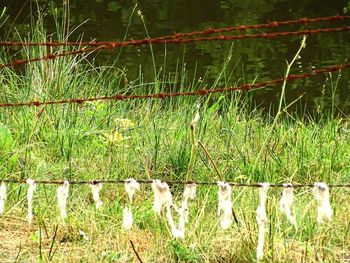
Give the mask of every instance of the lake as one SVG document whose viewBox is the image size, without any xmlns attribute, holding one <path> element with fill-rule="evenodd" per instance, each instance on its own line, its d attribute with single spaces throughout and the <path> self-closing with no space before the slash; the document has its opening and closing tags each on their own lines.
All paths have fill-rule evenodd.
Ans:
<svg viewBox="0 0 350 263">
<path fill-rule="evenodd" d="M 31 20 L 36 22 L 37 4 L 45 15 L 45 29 L 55 38 L 55 25 L 51 10 L 57 10 L 58 14 L 62 14 L 66 8 L 65 4 L 69 4 L 69 30 L 74 32 L 69 37 L 70 41 L 82 40 L 111 41 L 120 41 L 124 39 L 141 39 L 147 36 L 146 29 L 150 37 L 154 37 L 172 34 L 176 32 L 188 32 L 206 29 L 280 21 L 305 17 L 312 18 L 341 14 L 350 15 L 350 1 L 285 1 L 281 0 L 259 1 L 169 1 L 163 0 L 141 1 L 136 5 L 136 1 L 86 1 L 78 0 L 64 1 L 59 4 L 41 0 L 36 2 L 13 0 L 3 2 L 7 9 L 6 13 L 7 19 L 2 29 L 1 40 L 19 40 L 19 35 L 26 37 L 29 31 Z M 117 67 L 126 70 L 128 80 L 135 83 L 141 79 L 146 82 L 153 82 L 155 77 L 154 70 L 175 78 L 176 73 L 187 72 L 184 83 L 190 87 L 191 83 L 206 82 L 210 88 L 214 83 L 217 77 L 223 70 L 225 60 L 230 56 L 231 60 L 224 71 L 224 77 L 217 82 L 218 87 L 241 84 L 254 81 L 259 82 L 283 76 L 286 69 L 286 60 L 291 60 L 300 44 L 301 36 L 290 36 L 273 39 L 250 39 L 235 41 L 223 41 L 191 43 L 184 45 L 175 44 L 153 45 L 153 55 L 148 45 L 136 47 L 127 47 L 121 50 L 101 52 L 95 57 L 97 65 L 110 65 L 118 56 Z M 350 69 L 340 73 L 326 74 L 287 84 L 287 103 L 299 98 L 291 109 L 306 110 L 310 113 L 322 109 L 329 110 L 333 106 L 343 113 L 350 113 L 350 103 L 348 95 L 350 90 Z M 311 35 L 307 39 L 307 45 L 292 69 L 292 74 L 298 74 L 329 65 L 349 62 L 350 48 L 350 32 Z M 253 93 L 254 104 L 265 110 L 275 109 L 281 85 L 267 87 Z M 304 28 L 320 28 L 350 26 L 350 18 L 342 21 L 334 21 L 303 25 L 282 26 L 278 28 L 250 30 L 246 33 L 300 30 Z M 245 32 L 230 32 L 228 36 Z M 139 72 L 142 67 L 142 77 Z"/>
</svg>

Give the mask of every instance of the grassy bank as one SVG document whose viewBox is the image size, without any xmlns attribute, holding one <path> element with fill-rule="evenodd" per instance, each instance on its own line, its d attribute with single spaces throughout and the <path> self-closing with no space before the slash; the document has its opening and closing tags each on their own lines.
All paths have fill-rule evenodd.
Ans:
<svg viewBox="0 0 350 263">
<path fill-rule="evenodd" d="M 182 97 L 164 100 L 144 100 L 116 102 L 97 102 L 78 105 L 63 105 L 40 107 L 0 108 L 0 145 L 0 166 L 2 178 L 64 179 L 75 180 L 146 178 L 169 179 L 185 179 L 191 154 L 190 131 L 189 126 L 196 111 L 196 105 L 200 104 L 200 117 L 196 130 L 197 138 L 203 142 L 226 180 L 236 182 L 304 183 L 322 181 L 332 184 L 349 182 L 349 167 L 350 129 L 348 121 L 323 112 L 315 120 L 308 115 L 296 116 L 284 111 L 272 127 L 275 118 L 250 105 L 250 94 L 237 92 L 200 98 Z M 199 186 L 197 198 L 190 203 L 190 222 L 186 227 L 186 240 L 172 240 L 165 217 L 156 216 L 151 210 L 153 194 L 149 185 L 144 186 L 136 193 L 133 207 L 135 227 L 129 231 L 122 230 L 122 210 L 127 198 L 122 185 L 104 185 L 101 194 L 104 205 L 101 210 L 95 210 L 88 186 L 71 186 L 68 207 L 68 219 L 64 222 L 60 219 L 56 201 L 56 186 L 39 185 L 34 196 L 34 224 L 29 227 L 26 221 L 27 202 L 26 195 L 27 186 L 9 183 L 5 214 L 0 217 L 0 261 L 35 262 L 39 261 L 68 262 L 137 262 L 129 241 L 132 240 L 141 258 L 146 262 L 251 262 L 256 260 L 257 227 L 254 215 L 258 204 L 258 189 L 234 188 L 232 198 L 238 221 L 227 231 L 220 230 L 217 217 L 217 187 Z M 206 86 L 205 82 L 190 78 L 182 67 L 172 74 L 160 70 L 153 82 L 147 83 L 141 73 L 137 79 L 130 81 L 125 70 L 118 69 L 116 65 L 108 67 L 95 67 L 83 55 L 33 63 L 20 69 L 0 69 L 1 102 L 12 101 L 44 100 L 111 95 L 117 93 L 137 94 L 176 89 L 196 89 Z M 334 221 L 319 226 L 316 221 L 317 206 L 310 189 L 295 190 L 296 199 L 295 206 L 298 228 L 289 225 L 278 209 L 280 189 L 270 189 L 268 197 L 267 211 L 268 219 L 265 247 L 266 262 L 338 262 L 349 258 L 350 244 L 349 189 L 331 189 L 331 200 L 334 211 Z M 198 149 L 192 179 L 199 181 L 215 181 L 219 179 L 206 155 Z M 43 48 L 30 48 L 25 51 L 29 58 L 60 51 Z M 226 71 L 227 58 L 216 81 L 225 84 L 231 73 Z M 173 186 L 171 190 L 177 203 L 181 200 L 183 186 Z M 43 27 L 31 35 L 33 41 L 42 41 Z M 11 60 L 4 51 L 0 58 L 2 62 Z"/>
</svg>

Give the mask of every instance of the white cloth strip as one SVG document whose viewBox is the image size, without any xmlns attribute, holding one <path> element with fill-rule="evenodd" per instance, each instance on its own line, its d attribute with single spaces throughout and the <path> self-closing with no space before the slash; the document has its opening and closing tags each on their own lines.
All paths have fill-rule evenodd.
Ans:
<svg viewBox="0 0 350 263">
<path fill-rule="evenodd" d="M 256 211 L 256 219 L 258 226 L 258 234 L 257 255 L 257 260 L 260 261 L 263 259 L 264 255 L 263 249 L 264 247 L 265 226 L 267 223 L 266 209 L 265 205 L 266 205 L 267 194 L 269 187 L 269 183 L 262 183 L 260 188 L 259 191 L 259 205 Z"/>
<path fill-rule="evenodd" d="M 283 184 L 284 188 L 283 187 L 282 195 L 280 201 L 280 210 L 286 217 L 289 222 L 295 227 L 297 227 L 296 219 L 295 216 L 292 211 L 292 206 L 294 201 L 294 197 L 293 188 L 292 184 Z"/>
<path fill-rule="evenodd" d="M 29 225 L 33 224 L 32 223 L 33 215 L 33 197 L 36 186 L 36 184 L 34 180 L 32 179 L 27 179 L 26 182 L 28 185 L 27 197 L 28 205 L 28 217 L 27 215 Z"/>
<path fill-rule="evenodd" d="M 183 196 L 184 196 L 184 199 L 191 199 L 193 200 L 196 196 L 196 194 L 197 184 L 193 183 L 189 183 L 191 184 L 186 184 Z"/>
<path fill-rule="evenodd" d="M 5 204 L 6 197 L 6 193 L 7 189 L 6 188 L 6 184 L 3 182 L 2 181 L 0 188 L 0 215 L 4 212 Z"/>
<path fill-rule="evenodd" d="M 232 199 L 231 201 L 232 188 L 230 184 L 218 180 L 217 184 L 219 188 L 218 193 L 218 202 L 219 200 L 218 209 L 218 215 L 220 220 L 220 224 L 221 228 L 225 230 L 229 228 L 233 221 L 232 206 L 233 208 Z"/>
<path fill-rule="evenodd" d="M 167 206 L 166 207 L 166 217 L 171 229 L 171 233 L 173 238 L 179 238 L 183 239 L 184 237 L 184 227 L 183 229 L 179 229 L 177 228 L 172 215 L 171 211 L 171 207 L 174 207 L 176 211 L 180 214 L 179 210 L 173 205 L 172 197 L 168 184 L 165 182 L 162 183 L 160 180 L 153 180 L 152 184 L 152 188 L 154 193 L 154 196 L 153 211 L 160 215 L 163 205 Z"/>
<path fill-rule="evenodd" d="M 193 200 L 196 196 L 196 192 L 197 186 L 195 183 L 191 183 L 186 185 L 183 195 L 183 200 L 182 205 L 180 209 L 179 216 L 180 214 L 180 220 L 179 224 L 181 228 L 182 221 L 184 223 L 182 224 L 188 223 L 189 219 L 189 213 L 188 200 L 191 199 Z"/>
<path fill-rule="evenodd" d="M 92 193 L 93 199 L 95 203 L 96 207 L 96 209 L 99 209 L 103 204 L 102 200 L 100 198 L 100 194 L 99 196 L 100 191 L 102 188 L 103 184 L 101 183 L 96 183 L 98 184 L 92 183 L 88 185 L 90 186 Z"/>
<path fill-rule="evenodd" d="M 67 217 L 67 210 L 66 212 L 67 201 L 69 194 L 69 183 L 68 181 L 64 181 L 64 183 L 57 188 L 57 196 L 58 206 L 60 211 L 60 215 L 62 219 L 68 218 Z"/>
<path fill-rule="evenodd" d="M 123 210 L 123 223 L 122 227 L 127 230 L 131 229 L 132 227 L 133 221 L 133 217 L 131 209 L 126 206 L 125 206 Z"/>
<path fill-rule="evenodd" d="M 166 206 L 166 217 L 170 226 L 171 230 L 172 237 L 175 238 L 184 239 L 185 235 L 184 221 L 183 217 L 180 216 L 179 222 L 180 220 L 179 227 L 180 228 L 177 228 L 172 215 L 171 210 L 172 205 L 168 204 Z"/>
<path fill-rule="evenodd" d="M 125 189 L 129 197 L 130 203 L 134 202 L 133 201 L 133 197 L 136 191 L 140 189 L 140 184 L 134 179 L 130 178 L 126 180 L 124 185 L 125 187 Z"/>
<path fill-rule="evenodd" d="M 153 180 L 152 185 L 152 187 L 154 194 L 153 211 L 160 215 L 161 211 L 161 210 L 164 204 L 167 204 L 172 205 L 172 197 L 168 184 L 165 182 L 162 183 L 160 180 Z"/>
<path fill-rule="evenodd" d="M 327 221 L 331 221 L 331 219 L 333 212 L 331 207 L 330 200 L 329 188 L 326 183 L 320 182 L 315 182 L 314 185 L 313 193 L 318 205 L 318 210 L 317 221 L 318 223 L 322 223 L 326 220 Z"/>
</svg>

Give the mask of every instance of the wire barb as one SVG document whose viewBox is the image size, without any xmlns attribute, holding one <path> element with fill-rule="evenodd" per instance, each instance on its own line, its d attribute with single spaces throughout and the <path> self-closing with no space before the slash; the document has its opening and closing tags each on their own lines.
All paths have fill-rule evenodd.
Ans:
<svg viewBox="0 0 350 263">
<path fill-rule="evenodd" d="M 236 87 L 229 87 L 217 89 L 210 89 L 187 92 L 163 93 L 154 94 L 136 95 L 124 95 L 120 94 L 116 95 L 108 96 L 85 98 L 75 98 L 59 100 L 47 101 L 39 102 L 35 101 L 11 103 L 0 103 L 0 108 L 13 107 L 34 106 L 54 105 L 58 104 L 79 103 L 103 100 L 119 100 L 142 99 L 163 99 L 171 97 L 186 96 L 203 96 L 214 93 L 218 93 L 240 91 L 247 91 L 252 90 L 270 85 L 275 85 L 281 83 L 285 81 L 292 81 L 298 79 L 302 79 L 321 74 L 329 72 L 335 72 L 343 69 L 350 68 L 350 63 L 345 64 L 339 64 L 326 67 L 314 70 L 308 73 L 290 75 L 287 77 L 283 77 L 263 82 L 258 83 L 244 84 L 240 86 Z"/>
<path fill-rule="evenodd" d="M 217 186 L 217 182 L 207 181 L 191 181 L 169 180 L 164 180 L 160 181 L 169 185 L 174 185 L 178 184 L 183 185 L 193 184 L 205 186 Z M 50 184 L 59 185 L 63 184 L 67 182 L 71 185 L 87 184 L 91 184 L 91 180 L 87 181 L 88 180 L 75 180 L 71 181 L 61 180 L 35 180 L 35 184 Z M 225 182 L 234 187 L 250 187 L 254 188 L 257 187 L 261 187 L 261 183 L 249 183 L 229 182 Z M 111 180 L 104 180 L 96 179 L 92 181 L 97 184 L 97 183 L 116 184 L 125 184 L 128 180 L 119 179 Z M 305 184 L 298 183 L 292 184 L 294 183 L 287 183 L 294 188 L 299 188 L 306 187 L 313 188 L 315 183 L 303 183 Z M 22 184 L 26 183 L 26 180 L 20 179 L 0 179 L 0 182 Z M 350 183 L 340 183 L 338 184 L 327 184 L 329 188 L 350 188 Z M 155 180 L 139 179 L 135 179 L 138 183 L 143 184 L 152 184 Z M 281 188 L 285 187 L 285 183 L 271 183 L 268 187 L 277 188 Z"/>
<path fill-rule="evenodd" d="M 184 44 L 196 42 L 221 41 L 229 41 L 246 39 L 265 38 L 273 38 L 289 36 L 307 35 L 323 33 L 342 32 L 350 31 L 350 25 L 345 27 L 327 28 L 307 29 L 296 31 L 290 31 L 263 33 L 237 35 L 231 36 L 221 35 L 210 37 L 182 38 L 169 38 L 165 37 L 151 38 L 121 42 L 101 42 L 75 43 L 80 45 L 84 44 L 96 47 L 90 48 L 83 48 L 78 50 L 60 53 L 58 54 L 51 54 L 41 57 L 20 60 L 16 58 L 12 63 L 0 64 L 0 68 L 14 67 L 20 65 L 44 60 L 45 61 L 55 59 L 59 57 L 75 55 L 106 49 L 109 49 L 127 46 L 136 46 L 148 44 L 165 44 L 169 43 L 178 44 Z M 50 45 L 54 46 L 69 45 L 74 45 L 75 42 L 64 42 L 56 43 L 52 42 L 46 43 L 38 43 L 30 42 L 31 46 L 40 45 Z"/>
<path fill-rule="evenodd" d="M 350 19 L 350 16 L 333 15 L 333 16 L 320 17 L 316 18 L 301 18 L 292 20 L 282 21 L 274 21 L 260 24 L 250 25 L 240 25 L 231 27 L 217 28 L 208 28 L 201 31 L 196 31 L 185 33 L 175 33 L 171 35 L 163 36 L 152 38 L 148 38 L 137 40 L 132 40 L 124 42 L 90 42 L 45 42 L 41 43 L 31 42 L 6 41 L 0 42 L 0 46 L 45 46 L 49 47 L 58 46 L 104 46 L 109 49 L 114 48 L 121 46 L 132 45 L 143 45 L 152 42 L 168 40 L 173 40 L 176 42 L 181 41 L 182 38 L 187 38 L 202 35 L 210 35 L 219 33 L 223 33 L 233 31 L 243 31 L 251 29 L 272 28 L 276 28 L 282 26 L 297 24 L 305 25 L 307 24 L 327 21 L 331 21 L 331 22 L 339 20 Z"/>
</svg>

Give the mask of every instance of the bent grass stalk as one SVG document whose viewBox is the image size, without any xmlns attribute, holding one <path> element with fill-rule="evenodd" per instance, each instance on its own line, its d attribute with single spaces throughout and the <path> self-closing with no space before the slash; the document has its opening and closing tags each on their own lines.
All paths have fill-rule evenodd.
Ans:
<svg viewBox="0 0 350 263">
<path fill-rule="evenodd" d="M 269 142 L 273 131 L 281 114 L 283 113 L 282 108 L 283 101 L 285 100 L 285 90 L 287 82 L 287 80 L 284 80 L 283 84 L 282 85 L 281 94 L 279 102 L 278 110 L 273 122 L 266 137 L 260 150 L 257 156 L 252 170 L 252 174 L 254 174 L 257 164 L 258 163 L 261 156 L 266 147 L 268 142 Z M 304 35 L 299 48 L 290 63 L 287 62 L 287 67 L 285 75 L 285 79 L 286 78 L 289 76 L 290 70 L 292 66 L 298 57 L 302 50 L 306 45 L 306 36 Z"/>
</svg>

